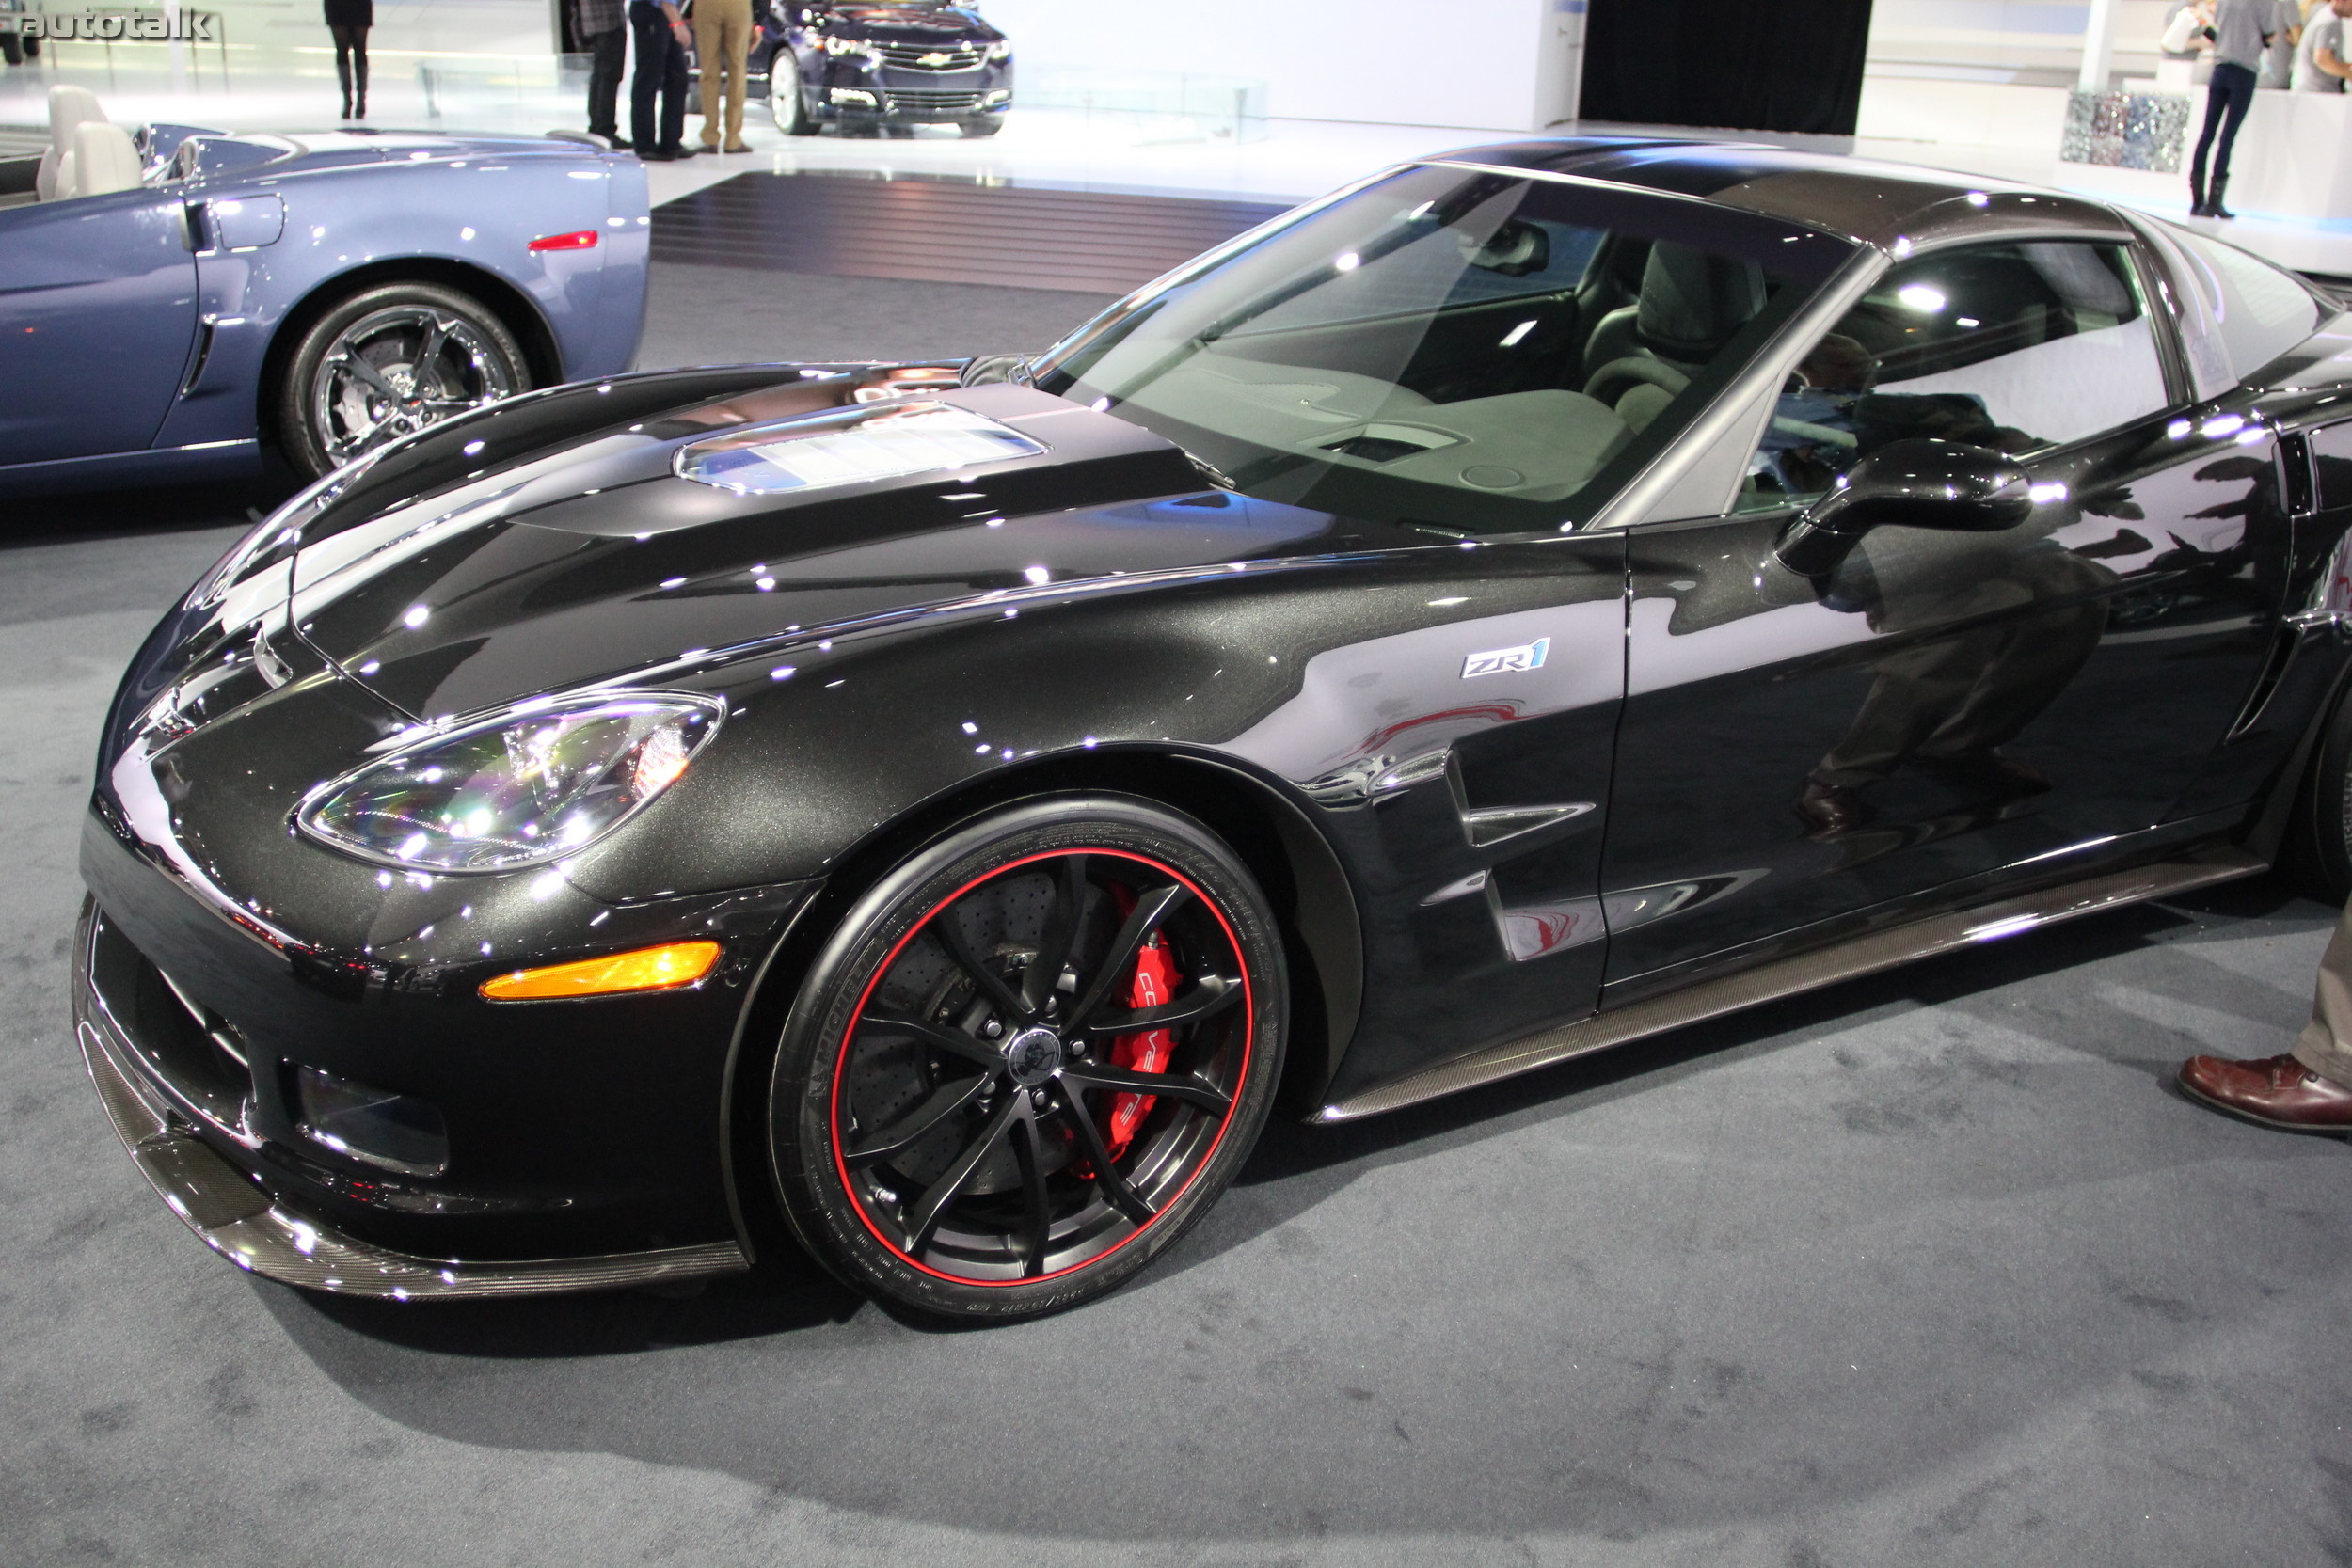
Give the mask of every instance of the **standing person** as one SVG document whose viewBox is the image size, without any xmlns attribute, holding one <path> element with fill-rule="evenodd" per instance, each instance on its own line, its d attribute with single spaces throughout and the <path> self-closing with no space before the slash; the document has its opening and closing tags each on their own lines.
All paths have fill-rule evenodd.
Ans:
<svg viewBox="0 0 2352 1568">
<path fill-rule="evenodd" d="M 337 71 L 342 98 L 342 118 L 346 120 L 366 119 L 368 78 L 367 36 L 373 24 L 372 0 L 324 0 L 324 14 L 335 44 Z"/>
<path fill-rule="evenodd" d="M 2179 1069 L 2178 1082 L 2185 1092 L 2207 1104 L 2260 1124 L 2287 1131 L 2352 1133 L 2352 909 L 2347 910 L 2320 962 L 2312 1018 L 2287 1054 L 2246 1062 L 2201 1055 L 2190 1059 Z"/>
<path fill-rule="evenodd" d="M 2274 10 L 2264 61 L 2262 86 L 2277 89 L 2291 88 L 2296 49 L 2302 35 L 2303 10 L 2299 0 L 2272 0 Z"/>
<path fill-rule="evenodd" d="M 724 151 L 732 154 L 750 151 L 742 137 L 747 61 L 753 21 L 752 0 L 694 0 L 694 24 L 700 71 L 700 91 L 704 121 L 700 138 L 706 150 L 721 150 L 719 104 L 723 73 L 724 81 Z"/>
<path fill-rule="evenodd" d="M 617 100 L 627 43 L 623 0 L 573 0 L 573 17 L 576 35 L 592 57 L 588 85 L 588 132 L 618 146 Z"/>
<path fill-rule="evenodd" d="M 2191 173 L 2192 216 L 2233 218 L 2224 204 L 2232 148 L 2253 97 L 2261 59 L 2269 40 L 2265 26 L 2272 17 L 2271 0 L 2218 0 L 2211 30 L 2214 62 L 2202 130 L 2193 156 Z M 2219 132 L 2219 145 L 2213 162 L 2210 188 L 2207 182 L 2207 157 Z"/>
<path fill-rule="evenodd" d="M 2352 64 L 2347 64 L 2346 17 L 2352 17 L 2352 0 L 2321 0 L 2307 21 L 2296 60 L 2294 86 L 2296 92 L 2343 93 L 2347 78 L 2352 78 Z"/>
<path fill-rule="evenodd" d="M 632 146 L 640 159 L 668 161 L 691 156 L 682 144 L 687 82 L 685 53 L 690 39 L 675 0 L 630 0 L 629 18 L 636 55 L 631 82 Z M 656 96 L 660 99 L 659 122 L 656 119 Z"/>
</svg>

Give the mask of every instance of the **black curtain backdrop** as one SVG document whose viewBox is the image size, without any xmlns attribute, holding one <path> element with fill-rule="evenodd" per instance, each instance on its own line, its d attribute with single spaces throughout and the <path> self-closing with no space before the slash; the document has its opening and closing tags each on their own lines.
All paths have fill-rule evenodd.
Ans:
<svg viewBox="0 0 2352 1568">
<path fill-rule="evenodd" d="M 1870 0 L 1589 0 L 1580 119 L 1653 124 L 1851 135 L 1855 128 L 1870 15 Z"/>
</svg>

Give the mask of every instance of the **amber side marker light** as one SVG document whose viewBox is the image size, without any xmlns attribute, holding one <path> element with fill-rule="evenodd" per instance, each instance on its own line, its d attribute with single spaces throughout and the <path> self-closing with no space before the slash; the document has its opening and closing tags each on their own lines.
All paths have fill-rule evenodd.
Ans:
<svg viewBox="0 0 2352 1568">
<path fill-rule="evenodd" d="M 718 942 L 692 941 L 660 945 L 597 958 L 513 972 L 483 982 L 478 991 L 492 1002 L 570 998 L 677 987 L 699 981 L 711 971 L 722 954 Z"/>
</svg>

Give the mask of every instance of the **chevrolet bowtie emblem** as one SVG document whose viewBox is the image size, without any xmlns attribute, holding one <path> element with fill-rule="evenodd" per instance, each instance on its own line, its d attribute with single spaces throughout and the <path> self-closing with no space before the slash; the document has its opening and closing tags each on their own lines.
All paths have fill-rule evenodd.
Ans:
<svg viewBox="0 0 2352 1568">
<path fill-rule="evenodd" d="M 927 67 L 937 67 L 948 64 L 952 57 L 949 54 L 942 52 L 930 52 L 920 56 L 917 63 Z"/>
</svg>

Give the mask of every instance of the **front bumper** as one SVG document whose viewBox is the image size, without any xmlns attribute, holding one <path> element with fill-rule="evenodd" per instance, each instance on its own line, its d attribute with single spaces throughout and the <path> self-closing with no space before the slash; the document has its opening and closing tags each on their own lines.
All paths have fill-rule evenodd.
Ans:
<svg viewBox="0 0 2352 1568">
<path fill-rule="evenodd" d="M 91 963 L 99 918 L 94 899 L 86 901 L 73 949 L 72 999 L 77 1038 L 103 1109 L 142 1175 L 203 1243 L 246 1270 L 308 1290 L 398 1300 L 471 1298 L 603 1290 L 741 1272 L 750 1262 L 734 1240 L 594 1257 L 481 1261 L 427 1259 L 358 1240 L 283 1196 L 274 1196 L 207 1144 L 180 1098 L 137 1065 L 139 1053 L 95 984 Z"/>
</svg>

